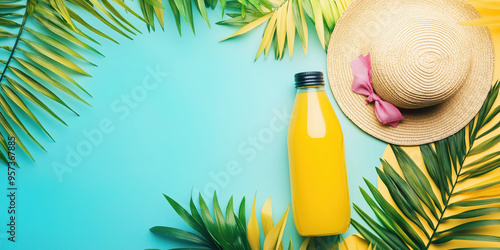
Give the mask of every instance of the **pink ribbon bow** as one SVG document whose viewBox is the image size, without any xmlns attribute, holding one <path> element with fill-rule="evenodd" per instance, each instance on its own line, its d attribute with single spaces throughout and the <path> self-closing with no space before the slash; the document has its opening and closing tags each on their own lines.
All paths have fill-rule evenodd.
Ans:
<svg viewBox="0 0 500 250">
<path fill-rule="evenodd" d="M 361 55 L 351 62 L 351 66 L 354 78 L 353 82 L 352 89 L 355 93 L 367 96 L 366 100 L 367 104 L 371 102 L 375 102 L 374 106 L 376 117 L 377 115 L 378 120 L 384 124 L 389 125 L 395 128 L 402 119 L 403 121 L 403 117 L 399 110 L 393 105 L 391 103 L 384 101 L 376 94 L 375 94 L 372 86 L 371 73 L 371 66 L 370 53 L 366 56 Z"/>
</svg>

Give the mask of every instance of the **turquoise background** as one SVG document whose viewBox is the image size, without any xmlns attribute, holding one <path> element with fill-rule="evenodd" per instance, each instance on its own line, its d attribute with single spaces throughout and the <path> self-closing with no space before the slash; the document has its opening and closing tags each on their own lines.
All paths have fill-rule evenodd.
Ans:
<svg viewBox="0 0 500 250">
<path fill-rule="evenodd" d="M 55 139 L 55 143 L 37 129 L 34 134 L 48 151 L 39 150 L 33 143 L 27 143 L 35 159 L 35 164 L 25 156 L 17 156 L 22 166 L 17 172 L 17 234 L 15 243 L 7 241 L 7 181 L 6 168 L 0 172 L 0 190 L 5 193 L 0 200 L 0 249 L 122 249 L 167 248 L 187 246 L 182 243 L 165 239 L 148 231 L 150 227 L 160 225 L 189 229 L 163 198 L 162 193 L 167 194 L 184 206 L 188 205 L 192 190 L 201 192 L 211 207 L 211 191 L 216 188 L 220 203 L 225 205 L 232 194 L 237 203 L 244 195 L 247 200 L 247 219 L 253 197 L 257 195 L 256 206 L 260 223 L 260 210 L 267 197 L 272 197 L 274 218 L 276 223 L 291 202 L 286 142 L 286 117 L 291 111 L 294 99 L 293 75 L 298 72 L 312 70 L 326 71 L 326 54 L 320 45 L 312 26 L 310 26 L 308 54 L 306 58 L 297 38 L 293 60 L 287 53 L 282 61 L 275 61 L 272 52 L 267 60 L 262 57 L 253 62 L 260 42 L 263 26 L 242 37 L 224 42 L 217 42 L 237 30 L 233 27 L 214 25 L 221 17 L 221 10 L 209 11 L 212 28 L 208 28 L 200 17 L 196 16 L 196 37 L 185 24 L 182 38 L 178 36 L 171 12 L 165 11 L 166 30 L 149 33 L 139 21 L 134 22 L 144 32 L 132 41 L 110 32 L 120 45 L 101 39 L 102 46 L 95 46 L 107 57 L 101 57 L 89 52 L 83 54 L 99 67 L 84 66 L 93 77 L 76 77 L 79 81 L 94 97 L 85 97 L 92 107 L 65 98 L 81 116 L 77 116 L 62 107 L 51 105 L 69 126 L 62 125 L 44 113 L 39 112 L 43 123 Z M 376 177 L 375 168 L 387 145 L 364 133 L 342 114 L 327 87 L 327 93 L 338 116 L 344 132 L 351 201 L 369 211 L 357 187 L 364 186 L 363 177 L 375 183 Z M 294 227 L 291 213 L 283 239 L 292 237 L 297 247 L 302 241 Z M 238 163 L 238 171 L 227 172 L 226 165 Z M 270 122 L 275 119 L 281 129 L 270 130 Z M 250 146 L 251 138 L 257 138 L 258 146 Z M 351 226 L 345 237 L 356 232 Z M 73 150 L 79 152 L 80 157 L 74 158 Z M 360 218 L 353 211 L 352 218 Z"/>
</svg>

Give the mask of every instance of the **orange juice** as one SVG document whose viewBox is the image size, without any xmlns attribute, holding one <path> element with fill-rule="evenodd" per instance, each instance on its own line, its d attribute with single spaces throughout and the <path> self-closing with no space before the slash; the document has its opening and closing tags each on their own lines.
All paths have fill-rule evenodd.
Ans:
<svg viewBox="0 0 500 250">
<path fill-rule="evenodd" d="M 339 234 L 347 231 L 350 221 L 350 207 L 345 160 L 343 135 L 339 122 L 324 90 L 323 74 L 319 72 L 306 72 L 295 75 L 297 92 L 290 122 L 288 134 L 288 146 L 293 214 L 296 227 L 301 236 L 321 236 Z"/>
</svg>

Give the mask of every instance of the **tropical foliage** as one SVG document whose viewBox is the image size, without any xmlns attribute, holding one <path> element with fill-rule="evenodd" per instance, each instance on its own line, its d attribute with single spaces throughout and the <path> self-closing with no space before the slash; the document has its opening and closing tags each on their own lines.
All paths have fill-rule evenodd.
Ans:
<svg viewBox="0 0 500 250">
<path fill-rule="evenodd" d="M 222 40 L 229 39 L 247 32 L 253 29 L 263 23 L 267 22 L 263 35 L 262 41 L 257 52 L 256 60 L 263 52 L 266 58 L 271 48 L 273 44 L 276 59 L 282 59 L 287 45 L 290 57 L 292 59 L 296 30 L 302 44 L 305 54 L 307 54 L 308 36 L 308 32 L 306 16 L 314 25 L 320 42 L 323 48 L 327 48 L 331 34 L 337 21 L 352 0 L 247 0 L 238 0 L 240 1 L 228 2 L 228 7 L 236 10 L 241 9 L 241 13 L 227 13 L 233 18 L 217 23 L 231 25 L 244 26 L 232 35 Z"/>
<path fill-rule="evenodd" d="M 463 2 L 465 2 L 470 4 L 474 6 L 481 14 L 481 18 L 476 19 L 471 21 L 467 21 L 462 23 L 463 24 L 479 26 L 486 26 L 490 25 L 500 26 L 500 4 L 498 0 L 468 0 Z"/>
<path fill-rule="evenodd" d="M 372 250 L 376 249 L 372 245 L 368 244 L 366 240 L 365 240 L 358 234 L 353 234 L 355 235 L 351 235 L 344 239 L 340 245 L 339 250 Z"/>
<path fill-rule="evenodd" d="M 434 143 L 420 146 L 423 168 L 419 168 L 416 162 L 400 147 L 390 145 L 402 173 L 398 173 L 395 168 L 385 160 L 381 160 L 383 169 L 376 168 L 379 177 L 386 187 L 395 206 L 390 203 L 373 184 L 365 180 L 371 195 L 361 187 L 362 194 L 377 218 L 378 222 L 354 204 L 354 209 L 372 230 L 372 232 L 353 219 L 352 224 L 368 242 L 380 249 L 427 249 L 431 246 L 457 240 L 465 240 L 477 245 L 477 241 L 500 242 L 500 236 L 484 234 L 483 227 L 500 224 L 500 219 L 487 219 L 487 215 L 500 212 L 499 186 L 500 180 L 497 174 L 490 174 L 500 166 L 500 151 L 493 147 L 500 142 L 500 135 L 496 132 L 500 124 L 498 117 L 500 105 L 493 109 L 493 105 L 497 99 L 500 83 L 498 81 L 490 91 L 486 100 L 475 119 L 466 127 L 450 137 Z M 443 229 L 442 225 L 451 220 L 458 225 Z M 460 249 L 470 249 L 465 242 Z M 456 210 L 450 208 L 461 208 Z"/>
<path fill-rule="evenodd" d="M 0 61 L 3 66 L 0 70 L 0 126 L 0 160 L 7 164 L 7 151 L 6 136 L 14 136 L 20 148 L 32 159 L 26 140 L 45 150 L 33 133 L 33 129 L 37 127 L 53 139 L 40 121 L 39 108 L 66 126 L 66 124 L 53 110 L 52 101 L 78 115 L 67 103 L 67 97 L 90 106 L 86 100 L 90 95 L 75 79 L 75 75 L 90 76 L 81 66 L 86 64 L 95 65 L 80 54 L 86 51 L 102 55 L 94 46 L 100 44 L 95 38 L 99 36 L 117 43 L 110 33 L 114 32 L 130 39 L 141 31 L 133 25 L 132 19 L 138 19 L 144 22 L 149 29 L 155 30 L 155 21 L 164 29 L 163 5 L 161 0 L 138 0 L 142 15 L 137 13 L 121 0 L 26 0 L 8 0 L 0 2 L 0 37 L 2 41 L 1 49 L 5 52 L 6 57 Z M 215 0 L 168 0 L 168 7 L 172 12 L 180 35 L 181 31 L 181 15 L 195 33 L 193 5 L 210 27 L 206 8 L 214 9 L 219 3 L 222 10 L 239 10 L 228 14 L 231 18 L 218 24 L 244 26 L 227 39 L 241 35 L 267 22 L 262 41 L 256 57 L 263 53 L 267 56 L 273 43 L 276 57 L 282 59 L 287 45 L 292 57 L 296 31 L 306 52 L 308 41 L 306 15 L 314 23 L 323 47 L 327 46 L 329 37 L 337 20 L 351 0 L 241 0 L 235 1 Z M 104 30 L 96 28 L 95 22 L 101 23 L 108 28 Z"/>
<path fill-rule="evenodd" d="M 244 197 L 240 203 L 237 211 L 234 210 L 233 197 L 230 198 L 225 210 L 225 218 L 219 203 L 216 193 L 214 193 L 213 202 L 213 217 L 208 207 L 200 193 L 199 198 L 199 211 L 191 197 L 189 207 L 190 213 L 168 195 L 164 195 L 170 205 L 176 212 L 196 233 L 191 232 L 171 227 L 157 226 L 150 228 L 150 231 L 169 238 L 173 238 L 202 247 L 204 249 L 220 249 L 227 250 L 231 249 L 246 250 L 255 250 L 263 248 L 267 250 L 276 249 L 284 249 L 283 244 L 283 235 L 289 212 L 288 207 L 281 219 L 275 225 L 273 221 L 271 199 L 268 198 L 262 208 L 261 214 L 262 228 L 264 239 L 264 243 L 261 247 L 260 232 L 260 228 L 257 219 L 255 209 L 255 197 L 253 202 L 252 209 L 248 222 L 246 222 L 245 201 Z M 300 247 L 301 250 L 310 249 L 337 249 L 339 241 L 337 236 L 328 237 L 306 238 Z M 293 249 L 293 245 L 291 237 L 287 249 Z"/>
<path fill-rule="evenodd" d="M 307 23 L 308 19 L 313 23 L 320 42 L 323 48 L 327 48 L 331 34 L 337 21 L 352 0 L 228 0 L 219 0 L 223 16 L 226 10 L 232 11 L 225 14 L 232 18 L 216 23 L 222 25 L 243 26 L 233 34 L 221 40 L 227 40 L 246 33 L 265 23 L 266 23 L 261 43 L 257 51 L 256 60 L 263 52 L 266 58 L 273 47 L 276 59 L 282 59 L 288 46 L 290 58 L 292 58 L 296 33 L 298 34 L 305 53 L 307 55 L 308 37 L 308 28 Z M 209 27 L 210 25 L 207 13 L 207 8 L 213 9 L 217 6 L 218 0 L 175 0 L 169 0 L 169 5 L 175 19 L 179 34 L 181 34 L 181 17 L 190 27 L 194 34 L 195 30 L 193 15 L 193 4 Z M 163 10 L 150 5 L 140 3 L 148 24 L 154 28 L 154 21 L 156 16 L 163 29 Z"/>
<path fill-rule="evenodd" d="M 0 144 L 4 151 L 0 150 L 0 160 L 6 163 L 7 146 L 4 133 L 16 137 L 19 146 L 29 157 L 33 159 L 24 142 L 26 138 L 33 142 L 41 148 L 45 149 L 32 134 L 31 128 L 24 124 L 31 120 L 52 139 L 50 134 L 39 121 L 39 116 L 33 107 L 37 106 L 52 116 L 60 122 L 67 125 L 49 106 L 49 102 L 55 102 L 76 114 L 74 110 L 64 101 L 62 95 L 68 96 L 85 104 L 90 105 L 82 95 L 91 96 L 88 92 L 74 80 L 74 75 L 90 76 L 78 65 L 85 64 L 92 64 L 77 51 L 86 50 L 103 55 L 88 43 L 99 44 L 96 40 L 78 28 L 77 24 L 85 28 L 91 33 L 117 42 L 108 35 L 109 31 L 101 31 L 95 28 L 77 13 L 86 12 L 116 32 L 128 38 L 140 31 L 122 16 L 116 8 L 121 8 L 131 13 L 139 19 L 144 19 L 119 0 L 113 0 L 115 6 L 106 0 L 96 1 L 69 0 L 69 4 L 62 0 L 28 0 L 25 4 L 18 0 L 4 1 L 0 5 L 0 37 L 4 45 L 0 47 L 6 52 L 7 58 L 0 61 L 3 66 L 0 77 L 0 107 L 0 124 L 3 129 L 0 133 Z M 17 135 L 16 130 L 22 132 L 23 140 Z"/>
</svg>

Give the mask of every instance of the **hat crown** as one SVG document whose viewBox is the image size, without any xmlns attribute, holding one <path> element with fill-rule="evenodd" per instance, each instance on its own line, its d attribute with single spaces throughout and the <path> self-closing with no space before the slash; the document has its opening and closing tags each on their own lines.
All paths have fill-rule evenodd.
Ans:
<svg viewBox="0 0 500 250">
<path fill-rule="evenodd" d="M 434 19 L 419 17 L 403 18 L 389 27 L 372 44 L 372 75 L 374 91 L 383 99 L 400 108 L 414 109 L 432 106 L 444 102 L 455 94 L 466 80 L 470 69 L 471 54 L 469 42 L 462 33 L 462 29 L 455 24 Z"/>
</svg>

